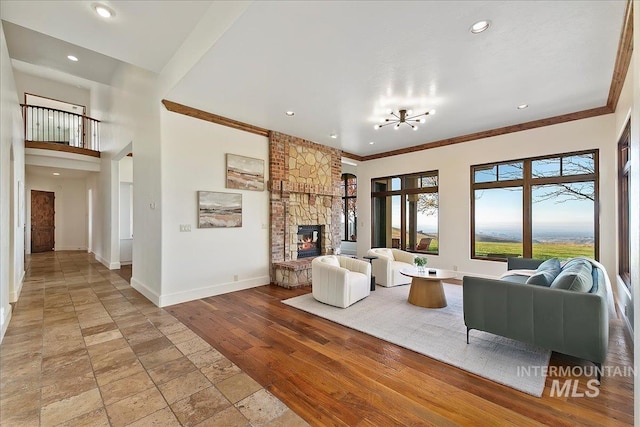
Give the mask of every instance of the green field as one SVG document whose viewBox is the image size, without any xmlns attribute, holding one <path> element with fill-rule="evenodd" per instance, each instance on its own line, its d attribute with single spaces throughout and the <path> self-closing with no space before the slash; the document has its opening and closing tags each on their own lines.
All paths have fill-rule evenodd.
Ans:
<svg viewBox="0 0 640 427">
<path fill-rule="evenodd" d="M 582 256 L 594 259 L 594 245 L 569 243 L 535 243 L 533 247 L 533 258 L 540 259 L 544 259 L 557 258 L 561 260 L 579 256 Z M 522 244 L 517 242 L 476 242 L 476 257 L 486 257 L 490 254 L 493 254 L 492 258 L 501 258 L 522 256 Z M 417 233 L 417 242 L 423 237 L 430 237 L 434 238 L 429 247 L 429 252 L 438 252 L 439 241 L 435 239 L 436 235 L 430 235 Z M 400 238 L 400 229 L 392 227 L 392 238 Z"/>
<path fill-rule="evenodd" d="M 533 247 L 533 258 L 540 259 L 558 258 L 563 259 L 579 256 L 594 258 L 594 246 L 585 244 L 559 243 L 536 243 Z M 522 243 L 500 242 L 476 242 L 476 256 L 483 257 L 489 254 L 503 254 L 507 256 L 522 256 Z"/>
</svg>

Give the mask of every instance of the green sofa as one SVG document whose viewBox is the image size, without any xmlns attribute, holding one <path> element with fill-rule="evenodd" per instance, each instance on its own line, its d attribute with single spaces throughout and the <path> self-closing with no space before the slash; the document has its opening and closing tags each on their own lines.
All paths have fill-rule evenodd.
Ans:
<svg viewBox="0 0 640 427">
<path fill-rule="evenodd" d="M 597 365 L 598 381 L 600 381 L 601 365 L 607 356 L 609 325 L 608 284 L 605 271 L 584 258 L 575 258 L 564 264 L 559 272 L 538 272 L 537 279 L 517 274 L 504 276 L 500 279 L 491 279 L 467 276 L 463 277 L 463 301 L 464 319 L 467 329 L 467 342 L 469 345 L 469 330 L 480 330 L 546 348 L 550 350 L 588 360 Z M 507 272 L 543 268 L 543 260 L 508 258 Z M 543 282 L 551 278 L 552 283 L 530 284 L 541 278 Z"/>
</svg>

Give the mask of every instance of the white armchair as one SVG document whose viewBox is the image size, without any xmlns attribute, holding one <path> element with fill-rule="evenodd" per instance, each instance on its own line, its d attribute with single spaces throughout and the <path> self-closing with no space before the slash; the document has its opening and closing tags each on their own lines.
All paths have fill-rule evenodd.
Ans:
<svg viewBox="0 0 640 427">
<path fill-rule="evenodd" d="M 379 258 L 372 260 L 372 273 L 375 277 L 376 283 L 385 287 L 391 287 L 411 283 L 411 277 L 405 276 L 400 273 L 401 269 L 413 266 L 416 255 L 399 249 L 379 248 L 369 249 L 367 254 L 371 256 L 376 256 Z"/>
<path fill-rule="evenodd" d="M 319 301 L 334 306 L 345 308 L 370 295 L 371 267 L 368 262 L 348 257 L 331 255 L 315 257 L 312 261 L 312 293 L 314 298 Z"/>
</svg>

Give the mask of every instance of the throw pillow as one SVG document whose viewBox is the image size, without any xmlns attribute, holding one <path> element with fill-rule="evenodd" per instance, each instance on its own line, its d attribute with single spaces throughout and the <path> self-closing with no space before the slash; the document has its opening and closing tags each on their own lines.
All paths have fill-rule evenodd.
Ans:
<svg viewBox="0 0 640 427">
<path fill-rule="evenodd" d="M 394 258 L 393 251 L 392 253 L 391 249 L 385 248 L 376 248 L 378 249 L 373 249 L 373 253 L 374 252 L 376 256 L 389 258 L 393 260 Z"/>
<path fill-rule="evenodd" d="M 321 262 L 328 264 L 333 266 L 340 267 L 340 264 L 338 259 L 334 256 L 326 256 L 321 259 Z"/>
<path fill-rule="evenodd" d="M 550 258 L 539 265 L 535 272 L 537 272 L 553 270 L 557 270 L 556 276 L 560 271 L 561 269 L 560 261 L 556 258 Z"/>
<path fill-rule="evenodd" d="M 576 259 L 577 260 L 572 260 L 565 265 L 560 273 L 556 278 L 551 285 L 552 288 L 562 289 L 581 292 L 588 292 L 593 288 L 592 268 L 592 264 L 586 260 Z"/>
<path fill-rule="evenodd" d="M 527 284 L 531 284 L 549 287 L 553 282 L 561 271 L 560 261 L 556 258 L 552 258 L 545 261 L 536 269 L 536 273 L 529 278 L 526 282 Z"/>
<path fill-rule="evenodd" d="M 548 271 L 542 271 L 535 274 L 529 277 L 525 283 L 530 284 L 548 287 L 553 283 L 554 279 L 558 276 L 552 271 L 546 270 Z M 558 272 L 559 274 L 559 269 Z"/>
</svg>

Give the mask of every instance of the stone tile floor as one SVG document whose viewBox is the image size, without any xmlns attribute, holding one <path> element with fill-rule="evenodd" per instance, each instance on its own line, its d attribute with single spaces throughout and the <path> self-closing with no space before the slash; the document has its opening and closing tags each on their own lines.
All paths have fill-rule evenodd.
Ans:
<svg viewBox="0 0 640 427">
<path fill-rule="evenodd" d="M 135 290 L 116 272 L 110 271 L 84 252 L 52 252 L 27 256 L 27 270 L 22 291 L 0 349 L 0 426 L 11 426 L 301 426 L 308 424 L 205 341 L 164 310 L 155 306 Z"/>
</svg>

